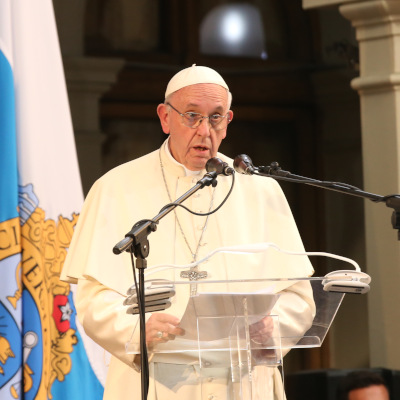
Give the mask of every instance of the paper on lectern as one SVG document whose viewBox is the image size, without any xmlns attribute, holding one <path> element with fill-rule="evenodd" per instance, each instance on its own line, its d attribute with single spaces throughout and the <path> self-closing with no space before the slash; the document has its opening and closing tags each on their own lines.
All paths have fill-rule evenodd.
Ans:
<svg viewBox="0 0 400 400">
<path fill-rule="evenodd" d="M 255 293 L 201 293 L 190 298 L 185 312 L 182 318 L 179 326 L 186 331 L 183 339 L 193 340 L 210 341 L 228 338 L 236 318 L 246 316 L 250 325 L 269 315 L 273 307 L 279 298 L 279 294 L 271 294 L 272 288 L 270 290 L 266 289 Z"/>
</svg>

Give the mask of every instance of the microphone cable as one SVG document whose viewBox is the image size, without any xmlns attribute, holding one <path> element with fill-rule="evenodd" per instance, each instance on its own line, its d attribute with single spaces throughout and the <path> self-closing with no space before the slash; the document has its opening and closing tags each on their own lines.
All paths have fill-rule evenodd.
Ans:
<svg viewBox="0 0 400 400">
<path fill-rule="evenodd" d="M 232 174 L 232 181 L 231 186 L 227 194 L 221 203 L 215 209 L 210 211 L 206 213 L 198 213 L 190 209 L 182 204 L 179 204 L 175 202 L 170 203 L 165 205 L 160 211 L 160 213 L 166 209 L 172 206 L 176 206 L 175 207 L 179 206 L 181 207 L 190 213 L 197 216 L 207 216 L 212 214 L 218 211 L 225 203 L 231 194 L 232 193 L 235 182 L 235 174 Z"/>
</svg>

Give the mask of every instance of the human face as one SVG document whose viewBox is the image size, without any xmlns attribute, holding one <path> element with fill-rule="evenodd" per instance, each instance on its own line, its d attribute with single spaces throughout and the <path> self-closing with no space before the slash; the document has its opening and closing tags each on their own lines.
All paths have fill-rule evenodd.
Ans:
<svg viewBox="0 0 400 400">
<path fill-rule="evenodd" d="M 226 136 L 226 129 L 215 131 L 209 124 L 208 119 L 204 119 L 197 128 L 192 128 L 185 126 L 182 122 L 182 118 L 178 113 L 165 104 L 158 105 L 158 112 L 163 130 L 166 134 L 170 134 L 170 150 L 173 157 L 187 168 L 194 171 L 204 169 L 206 163 L 210 158 L 215 157 L 222 141 Z M 170 96 L 168 100 L 180 113 L 193 112 L 198 113 L 204 116 L 208 116 L 216 114 L 224 115 L 228 114 L 230 121 L 233 117 L 233 112 L 228 109 L 228 92 L 222 87 L 215 84 L 197 84 L 182 88 Z"/>
<path fill-rule="evenodd" d="M 389 400 L 389 396 L 388 391 L 385 386 L 381 385 L 373 385 L 368 387 L 357 389 L 350 391 L 348 395 L 348 400 Z"/>
</svg>

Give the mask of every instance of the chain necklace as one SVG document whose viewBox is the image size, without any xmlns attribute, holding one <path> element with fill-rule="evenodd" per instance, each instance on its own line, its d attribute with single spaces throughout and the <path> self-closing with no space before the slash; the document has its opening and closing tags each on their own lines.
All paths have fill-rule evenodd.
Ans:
<svg viewBox="0 0 400 400">
<path fill-rule="evenodd" d="M 192 262 L 196 262 L 199 250 L 207 225 L 210 215 L 207 215 L 206 220 L 201 233 L 195 252 L 193 252 L 188 240 L 183 230 L 179 220 L 175 208 L 174 210 L 175 218 L 177 222 L 178 226 L 186 244 L 192 256 Z M 159 152 L 159 157 L 160 163 L 163 179 L 165 185 L 169 200 L 171 203 L 173 202 L 168 186 L 166 179 L 165 174 L 164 168 L 161 156 L 161 148 Z M 212 198 L 211 198 L 209 210 L 208 212 L 210 212 L 212 208 L 214 197 L 215 192 L 215 188 L 213 188 Z M 193 267 L 196 268 L 198 267 Z"/>
</svg>

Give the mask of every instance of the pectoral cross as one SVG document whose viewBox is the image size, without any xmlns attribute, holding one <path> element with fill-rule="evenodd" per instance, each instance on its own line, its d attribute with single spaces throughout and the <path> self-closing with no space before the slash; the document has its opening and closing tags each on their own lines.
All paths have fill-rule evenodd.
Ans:
<svg viewBox="0 0 400 400">
<path fill-rule="evenodd" d="M 191 281 L 196 281 L 200 279 L 203 279 L 207 277 L 207 271 L 198 271 L 197 269 L 197 265 L 189 270 L 180 272 L 180 277 L 183 278 L 188 278 L 190 282 Z M 196 283 L 192 283 L 191 285 L 190 283 L 190 296 L 195 296 L 197 293 L 197 285 Z"/>
<path fill-rule="evenodd" d="M 191 281 L 196 281 L 200 279 L 203 279 L 207 277 L 207 271 L 197 271 L 193 269 L 189 270 L 180 272 L 180 277 L 183 278 L 188 278 L 190 282 Z"/>
</svg>

